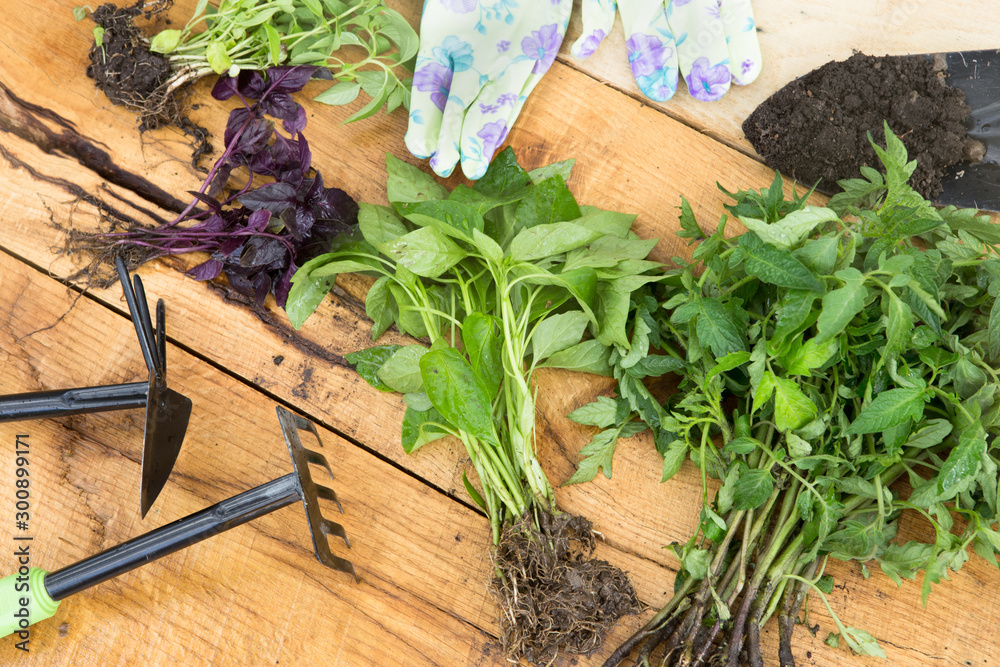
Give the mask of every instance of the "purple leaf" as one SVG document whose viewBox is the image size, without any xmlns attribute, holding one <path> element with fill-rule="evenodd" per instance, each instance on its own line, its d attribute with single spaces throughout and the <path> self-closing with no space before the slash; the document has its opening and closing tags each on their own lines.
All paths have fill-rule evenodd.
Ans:
<svg viewBox="0 0 1000 667">
<path fill-rule="evenodd" d="M 301 205 L 295 208 L 295 212 L 297 239 L 300 240 L 304 237 L 308 237 L 315 221 L 316 217 L 315 213 L 309 205 Z"/>
<path fill-rule="evenodd" d="M 237 252 L 242 246 L 244 241 L 243 237 L 237 236 L 232 236 L 223 241 L 219 247 L 217 254 L 220 258 L 227 258 Z"/>
<path fill-rule="evenodd" d="M 293 205 L 296 201 L 296 189 L 291 185 L 284 183 L 270 183 L 262 186 L 254 190 L 244 193 L 237 198 L 239 202 L 252 211 L 263 209 L 279 214 L 286 208 Z"/>
<path fill-rule="evenodd" d="M 265 209 L 260 209 L 253 212 L 248 217 L 246 229 L 253 232 L 263 232 L 267 227 L 270 222 L 271 212 Z"/>
<path fill-rule="evenodd" d="M 283 119 L 283 128 L 289 133 L 301 136 L 301 133 L 307 122 L 305 110 L 301 105 L 297 105 L 296 117 L 292 120 L 288 119 Z"/>
<path fill-rule="evenodd" d="M 228 99 L 234 95 L 237 91 L 237 85 L 235 79 L 224 74 L 218 79 L 211 92 L 212 97 L 218 100 L 223 101 Z"/>
<path fill-rule="evenodd" d="M 244 244 L 244 248 L 239 260 L 240 267 L 261 267 L 272 268 L 283 267 L 288 259 L 288 251 L 282 242 L 273 238 L 265 238 L 256 236 L 251 238 Z"/>
<path fill-rule="evenodd" d="M 253 288 L 250 279 L 246 276 L 237 273 L 232 270 L 230 266 L 226 266 L 226 275 L 230 285 L 233 289 L 242 294 L 248 296 L 253 296 Z"/>
<path fill-rule="evenodd" d="M 281 220 L 284 226 L 294 239 L 301 241 L 303 237 L 298 228 L 297 216 L 295 207 L 290 206 L 281 212 Z"/>
<path fill-rule="evenodd" d="M 339 188 L 324 188 L 323 196 L 317 203 L 317 217 L 324 220 L 333 221 L 352 226 L 357 225 L 358 205 L 349 195 Z"/>
<path fill-rule="evenodd" d="M 237 81 L 237 89 L 242 96 L 252 99 L 258 99 L 265 95 L 268 88 L 268 85 L 260 72 L 251 70 L 242 70 L 238 76 Z"/>
<path fill-rule="evenodd" d="M 188 192 L 191 196 L 205 204 L 218 214 L 221 214 L 222 210 L 218 201 L 208 195 L 193 190 Z"/>
<path fill-rule="evenodd" d="M 294 66 L 292 67 L 274 67 L 267 70 L 267 77 L 271 84 L 271 91 L 281 93 L 292 93 L 297 92 L 303 88 L 308 82 L 317 68 L 312 66 Z"/>
<path fill-rule="evenodd" d="M 291 279 L 298 267 L 294 263 L 290 263 L 288 267 L 284 272 L 279 280 L 274 284 L 273 289 L 277 305 L 282 308 L 284 308 L 291 285 Z"/>
<path fill-rule="evenodd" d="M 236 149 L 240 152 L 251 156 L 266 147 L 274 132 L 273 127 L 273 123 L 261 118 L 255 118 L 249 122 L 244 131 L 238 135 Z"/>
<path fill-rule="evenodd" d="M 239 108 L 234 110 L 230 113 L 224 135 L 224 143 L 226 147 L 231 146 L 236 137 L 243 131 L 244 127 L 255 115 L 249 110 L 244 108 Z"/>
<path fill-rule="evenodd" d="M 219 167 L 208 188 L 207 192 L 209 196 L 215 198 L 220 194 L 228 181 L 233 168 L 230 164 L 226 163 Z"/>
<path fill-rule="evenodd" d="M 294 121 L 298 116 L 298 111 L 301 107 L 294 100 L 289 93 L 277 93 L 273 92 L 265 96 L 260 102 L 262 111 L 276 118 L 287 121 Z"/>
<path fill-rule="evenodd" d="M 254 290 L 254 296 L 256 304 L 259 308 L 263 306 L 266 298 L 271 289 L 272 282 L 268 274 L 262 271 L 254 276 L 252 282 Z"/>
<path fill-rule="evenodd" d="M 224 263 L 216 259 L 210 259 L 188 270 L 186 273 L 196 280 L 201 281 L 213 280 L 221 273 Z"/>
</svg>

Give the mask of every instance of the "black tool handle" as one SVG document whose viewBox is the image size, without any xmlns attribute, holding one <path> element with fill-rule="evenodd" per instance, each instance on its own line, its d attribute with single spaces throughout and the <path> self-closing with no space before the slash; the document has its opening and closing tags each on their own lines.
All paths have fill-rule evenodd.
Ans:
<svg viewBox="0 0 1000 667">
<path fill-rule="evenodd" d="M 61 390 L 24 393 L 0 397 L 0 422 L 8 422 L 122 409 L 146 407 L 149 382 L 141 382 Z"/>
<path fill-rule="evenodd" d="M 297 475 L 291 473 L 233 497 L 69 566 L 45 575 L 44 586 L 51 598 L 57 601 L 213 536 L 293 503 L 301 499 L 301 489 Z"/>
</svg>

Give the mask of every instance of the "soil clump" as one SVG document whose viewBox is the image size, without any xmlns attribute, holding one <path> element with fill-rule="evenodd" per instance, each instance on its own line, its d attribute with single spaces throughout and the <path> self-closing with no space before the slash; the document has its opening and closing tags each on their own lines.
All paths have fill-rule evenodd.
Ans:
<svg viewBox="0 0 1000 667">
<path fill-rule="evenodd" d="M 968 138 L 965 124 L 969 111 L 963 92 L 947 85 L 944 74 L 937 70 L 932 59 L 922 56 L 898 56 L 875 57 L 858 53 L 844 61 L 833 61 L 788 84 L 762 103 L 743 123 L 744 134 L 769 166 L 809 186 L 819 181 L 819 191 L 835 193 L 837 180 L 856 177 L 861 166 L 879 167 L 880 163 L 868 139 L 868 132 L 881 146 L 885 143 L 883 119 L 904 143 L 911 157 L 919 163 L 909 183 L 924 197 L 932 198 L 941 193 L 941 178 L 946 168 L 970 158 L 975 142 Z"/>
</svg>

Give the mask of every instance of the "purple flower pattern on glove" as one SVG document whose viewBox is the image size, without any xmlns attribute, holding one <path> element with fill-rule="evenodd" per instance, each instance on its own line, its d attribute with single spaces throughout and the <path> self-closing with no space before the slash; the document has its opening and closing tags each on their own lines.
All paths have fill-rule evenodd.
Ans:
<svg viewBox="0 0 1000 667">
<path fill-rule="evenodd" d="M 436 62 L 431 62 L 418 69 L 413 78 L 413 85 L 418 91 L 431 92 L 431 100 L 440 110 L 444 110 L 449 94 L 453 77 L 453 71 L 448 67 Z"/>
<path fill-rule="evenodd" d="M 446 7 L 450 11 L 456 13 L 463 14 L 471 12 L 475 10 L 477 6 L 477 0 L 440 0 L 442 5 Z"/>
<path fill-rule="evenodd" d="M 508 133 L 507 121 L 499 120 L 484 125 L 477 135 L 483 142 L 483 157 L 487 160 L 492 156 L 498 146 L 502 144 Z"/>
<path fill-rule="evenodd" d="M 521 43 L 522 51 L 527 58 L 537 61 L 531 73 L 543 74 L 552 64 L 559 50 L 562 40 L 562 34 L 557 24 L 543 26 L 539 31 L 533 31 L 530 36 L 524 38 Z"/>
<path fill-rule="evenodd" d="M 701 101 L 714 101 L 720 99 L 728 89 L 731 79 L 730 69 L 723 64 L 712 66 L 706 57 L 701 57 L 694 62 L 686 78 L 687 86 L 692 97 Z"/>
<path fill-rule="evenodd" d="M 652 76 L 659 70 L 663 68 L 668 58 L 672 56 L 673 50 L 670 46 L 664 45 L 657 36 L 635 33 L 627 42 L 630 65 L 635 78 Z"/>
<path fill-rule="evenodd" d="M 497 53 L 504 53 L 508 51 L 510 47 L 511 43 L 509 40 L 502 40 L 497 43 Z"/>
<path fill-rule="evenodd" d="M 586 58 L 590 57 L 602 42 L 606 35 L 605 31 L 601 29 L 596 29 L 581 42 L 576 55 L 580 58 Z"/>
</svg>

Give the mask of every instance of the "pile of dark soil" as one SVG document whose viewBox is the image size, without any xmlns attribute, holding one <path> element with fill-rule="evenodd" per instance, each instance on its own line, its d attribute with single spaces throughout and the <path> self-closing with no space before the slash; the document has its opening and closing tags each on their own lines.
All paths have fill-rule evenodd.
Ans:
<svg viewBox="0 0 1000 667">
<path fill-rule="evenodd" d="M 194 123 L 186 116 L 183 95 L 184 86 L 175 84 L 179 78 L 167 59 L 149 51 L 149 42 L 144 31 L 135 24 L 140 17 L 147 21 L 160 17 L 173 4 L 173 0 L 138 0 L 134 5 L 121 7 L 108 3 L 99 6 L 91 15 L 92 20 L 104 30 L 100 45 L 95 41 L 90 50 L 87 74 L 113 103 L 126 106 L 138 115 L 140 132 L 166 126 L 177 126 L 194 139 L 195 144 L 192 163 L 196 165 L 199 158 L 212 150 L 207 141 L 208 131 Z"/>
<path fill-rule="evenodd" d="M 879 162 L 868 140 L 869 131 L 878 143 L 884 145 L 883 120 L 887 120 L 893 132 L 902 139 L 910 158 L 919 161 L 910 184 L 926 198 L 933 198 L 941 192 L 941 177 L 946 168 L 967 159 L 974 143 L 967 139 L 965 120 L 969 113 L 962 91 L 948 86 L 932 60 L 923 56 L 879 57 L 857 54 L 845 61 L 831 62 L 788 84 L 761 104 L 743 123 L 743 132 L 768 166 L 807 185 L 820 181 L 819 190 L 836 193 L 836 180 L 857 177 L 860 166 L 879 167 Z"/>
<path fill-rule="evenodd" d="M 622 616 L 639 612 L 640 605 L 626 573 L 605 561 L 590 559 L 595 547 L 595 536 L 590 522 L 586 518 L 565 514 L 551 515 L 539 512 L 537 531 L 530 517 L 506 529 L 494 554 L 494 563 L 500 573 L 491 587 L 501 609 L 501 642 L 508 658 L 523 659 L 537 665 L 548 665 L 560 653 L 589 654 L 599 647 L 604 635 Z"/>
</svg>

